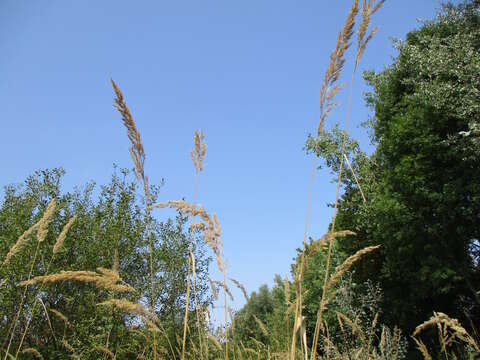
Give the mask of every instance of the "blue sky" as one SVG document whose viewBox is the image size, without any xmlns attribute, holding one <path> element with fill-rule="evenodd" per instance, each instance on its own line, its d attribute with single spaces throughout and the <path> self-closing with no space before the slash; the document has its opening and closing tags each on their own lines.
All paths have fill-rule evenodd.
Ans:
<svg viewBox="0 0 480 360">
<path fill-rule="evenodd" d="M 35 1 L 3 0 L 0 4 L 0 103 L 2 169 L 0 173 L 0 186 L 21 182 L 36 169 L 63 166 L 67 172 L 64 181 L 65 191 L 94 179 L 99 185 L 108 181 L 115 163 L 122 167 L 131 167 L 126 133 L 119 116 L 112 106 L 113 93 L 108 79 L 113 78 L 123 91 L 134 117 L 147 153 L 146 170 L 152 182 L 166 181 L 160 199 L 192 198 L 194 173 L 189 154 L 195 129 L 204 130 L 208 146 L 204 170 L 199 181 L 199 201 L 210 211 L 217 213 L 222 226 L 229 275 L 243 282 L 250 292 L 264 283 L 271 284 L 275 273 L 285 275 L 302 240 L 312 157 L 306 155 L 303 148 L 307 134 L 315 132 L 319 115 L 319 89 L 337 34 L 351 5 L 349 0 L 261 1 Z M 435 0 L 388 0 L 373 21 L 380 29 L 365 54 L 360 70 L 370 69 L 381 70 L 390 63 L 395 55 L 391 38 L 404 38 L 407 32 L 419 26 L 417 18 L 432 19 L 440 3 Z M 310 236 L 318 238 L 326 231 L 333 211 L 325 205 L 336 196 L 328 171 L 318 171 L 314 186 Z M 366 134 L 358 125 L 370 115 L 361 94 L 368 89 L 358 77 L 352 106 L 351 131 L 366 150 L 371 150 Z M 328 121 L 343 121 L 343 111 L 339 108 Z M 347 65 L 344 79 L 350 79 L 351 67 Z M 237 307 L 242 304 L 240 293 L 236 291 Z M 340 101 L 345 104 L 345 94 L 341 94 Z"/>
</svg>

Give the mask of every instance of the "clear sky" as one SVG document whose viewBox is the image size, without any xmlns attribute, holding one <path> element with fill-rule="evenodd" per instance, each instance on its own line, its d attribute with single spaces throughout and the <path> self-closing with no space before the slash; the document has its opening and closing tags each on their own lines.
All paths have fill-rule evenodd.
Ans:
<svg viewBox="0 0 480 360">
<path fill-rule="evenodd" d="M 36 169 L 63 166 L 67 172 L 64 181 L 65 191 L 94 179 L 99 184 L 108 182 L 115 163 L 122 167 L 131 167 L 126 134 L 119 115 L 112 106 L 113 93 L 108 79 L 113 78 L 119 85 L 133 114 L 147 153 L 146 171 L 153 183 L 165 179 L 160 199 L 192 198 L 194 173 L 189 154 L 195 129 L 204 130 L 208 146 L 204 170 L 199 181 L 199 199 L 208 211 L 216 212 L 221 222 L 229 275 L 243 282 L 250 292 L 264 283 L 271 284 L 275 273 L 285 275 L 302 240 L 312 159 L 303 149 L 307 134 L 315 132 L 319 114 L 319 89 L 338 32 L 351 5 L 351 0 L 326 1 L 322 0 L 286 1 L 282 0 L 110 1 L 47 1 L 1 0 L 0 5 L 0 89 L 1 155 L 0 186 L 21 182 Z M 431 19 L 440 5 L 437 0 L 388 0 L 373 20 L 379 31 L 367 50 L 360 68 L 382 70 L 395 56 L 391 38 L 404 38 L 407 32 L 419 26 L 417 19 Z M 318 239 L 326 230 L 333 211 L 325 205 L 336 196 L 328 171 L 319 171 L 314 186 L 310 236 Z M 352 108 L 351 130 L 366 150 L 370 150 L 368 139 L 358 124 L 370 116 L 361 94 L 368 89 L 358 77 Z M 328 122 L 343 121 L 342 109 L 334 112 Z M 344 79 L 350 79 L 351 67 L 347 66 Z M 242 304 L 240 293 L 235 290 L 238 306 Z M 346 103 L 344 93 L 339 100 Z"/>
</svg>

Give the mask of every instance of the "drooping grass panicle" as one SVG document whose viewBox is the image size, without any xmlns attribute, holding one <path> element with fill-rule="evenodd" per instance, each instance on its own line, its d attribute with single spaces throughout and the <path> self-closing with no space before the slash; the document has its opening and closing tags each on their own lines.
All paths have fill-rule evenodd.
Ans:
<svg viewBox="0 0 480 360">
<path fill-rule="evenodd" d="M 162 202 L 151 205 L 151 208 L 174 208 L 182 213 L 194 217 L 198 215 L 205 225 L 197 225 L 200 223 L 194 223 L 193 228 L 204 231 L 203 232 L 204 237 L 207 244 L 212 250 L 216 256 L 217 264 L 221 271 L 225 266 L 223 255 L 223 244 L 221 240 L 221 227 L 215 212 L 211 215 L 207 213 L 201 204 L 196 205 L 190 204 L 182 200 L 171 200 L 166 202 Z"/>
<path fill-rule="evenodd" d="M 124 124 L 127 130 L 127 134 L 130 141 L 132 145 L 129 149 L 132 159 L 134 163 L 137 177 L 143 179 L 145 178 L 144 168 L 144 164 L 146 156 L 143 145 L 141 139 L 140 134 L 137 129 L 132 115 L 124 99 L 123 95 L 121 91 L 115 82 L 112 79 L 111 81 L 116 97 L 114 101 L 116 109 L 120 112 Z"/>
<path fill-rule="evenodd" d="M 232 278 L 228 278 L 236 285 L 236 287 L 240 289 L 244 297 L 247 302 L 249 301 L 249 298 L 248 293 L 244 285 L 237 280 Z"/>
<path fill-rule="evenodd" d="M 427 329 L 435 326 L 438 328 L 440 337 L 441 345 L 445 352 L 445 350 L 455 338 L 463 342 L 476 350 L 474 351 L 480 352 L 480 347 L 478 344 L 459 322 L 457 319 L 450 318 L 449 316 L 441 312 L 434 312 L 434 315 L 428 320 L 416 327 L 416 328 L 412 335 L 414 338 L 418 336 Z"/>
<path fill-rule="evenodd" d="M 215 284 L 219 287 L 222 287 L 233 303 L 234 299 L 233 294 L 231 292 L 228 286 L 221 281 L 215 280 L 214 279 Z"/>
<path fill-rule="evenodd" d="M 307 256 L 311 256 L 318 252 L 318 251 L 322 249 L 329 244 L 329 242 L 337 238 L 349 236 L 356 235 L 356 233 L 352 231 L 348 230 L 343 230 L 341 231 L 337 231 L 333 233 L 330 232 L 321 237 L 320 239 L 316 240 L 311 240 L 308 250 L 308 252 Z"/>
<path fill-rule="evenodd" d="M 218 299 L 218 294 L 216 281 L 212 280 L 209 276 L 208 278 L 210 285 L 211 290 L 215 301 L 219 300 Z"/>
</svg>

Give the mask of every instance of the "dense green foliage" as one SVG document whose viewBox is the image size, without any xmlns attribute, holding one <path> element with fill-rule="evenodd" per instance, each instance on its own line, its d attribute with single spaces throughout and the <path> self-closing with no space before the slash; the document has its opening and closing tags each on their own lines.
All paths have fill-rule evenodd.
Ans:
<svg viewBox="0 0 480 360">
<path fill-rule="evenodd" d="M 65 270 L 94 270 L 99 267 L 111 268 L 116 250 L 119 258 L 119 273 L 124 282 L 132 286 L 136 291 L 126 296 L 130 301 L 146 304 L 150 302 L 150 272 L 145 231 L 146 216 L 137 192 L 137 184 L 131 181 L 128 170 L 115 171 L 110 183 L 98 189 L 92 183 L 71 193 L 62 193 L 60 186 L 63 170 L 56 169 L 38 172 L 28 178 L 23 186 L 7 186 L 0 209 L 0 253 L 3 257 L 21 234 L 38 219 L 49 200 L 57 197 L 57 207 L 46 239 L 39 248 L 39 254 L 33 269 L 33 276 L 56 273 Z M 145 350 L 145 335 L 137 317 L 97 304 L 115 296 L 111 291 L 99 289 L 93 285 L 67 281 L 44 286 L 40 292 L 38 286 L 28 287 L 26 300 L 17 326 L 11 350 L 14 354 L 28 320 L 32 318 L 23 348 L 33 347 L 50 358 L 64 358 L 70 353 L 62 341 L 67 341 L 81 358 L 97 359 L 101 354 L 96 347 L 106 346 L 121 358 L 136 356 Z M 153 253 L 156 293 L 156 312 L 171 342 L 175 342 L 175 335 L 183 330 L 189 234 L 185 228 L 186 218 L 178 214 L 176 219 L 160 222 L 151 218 L 155 248 Z M 0 268 L 0 279 L 8 280 L 0 293 L 0 338 L 5 349 L 10 327 L 17 312 L 24 288 L 15 286 L 28 275 L 37 242 L 31 240 L 7 265 Z M 200 305 L 208 305 L 211 301 L 207 294 L 207 273 L 209 260 L 200 241 L 196 238 L 194 245 L 197 269 L 197 298 Z M 74 213 L 77 219 L 68 234 L 64 248 L 58 253 L 49 266 L 52 256 L 52 247 L 62 227 Z M 60 312 L 68 318 L 67 325 L 55 315 L 52 309 Z M 159 187 L 152 187 L 151 192 L 154 199 L 158 194 Z M 161 345 L 166 341 L 163 335 L 158 341 Z M 42 300 L 45 308 L 37 301 L 35 306 L 36 297 Z M 48 312 L 52 329 L 46 317 Z M 190 304 L 194 304 L 193 295 Z"/>
<path fill-rule="evenodd" d="M 448 5 L 434 21 L 427 22 L 418 30 L 408 34 L 406 41 L 397 43 L 399 54 L 393 65 L 378 74 L 369 71 L 365 76 L 374 91 L 366 96 L 376 114 L 370 123 L 376 150 L 370 157 L 363 153 L 350 140 L 349 154 L 367 199 L 365 204 L 354 179 L 348 171 L 344 179 L 345 191 L 340 203 L 337 228 L 353 230 L 357 235 L 340 241 L 341 250 L 348 254 L 369 245 L 380 244 L 383 248 L 375 259 L 357 266 L 357 279 L 373 279 L 380 283 L 385 295 L 383 305 L 389 311 L 385 315 L 387 323 L 397 324 L 409 334 L 420 321 L 427 319 L 435 309 L 463 319 L 466 313 L 476 326 L 480 325 L 478 296 L 479 280 L 477 244 L 480 237 L 480 134 L 478 121 L 480 113 L 480 17 L 478 5 L 470 4 L 455 7 Z M 333 131 L 320 140 L 310 139 L 307 147 L 324 157 L 335 172 L 338 168 L 338 157 L 333 161 L 338 150 L 339 131 Z"/>
</svg>

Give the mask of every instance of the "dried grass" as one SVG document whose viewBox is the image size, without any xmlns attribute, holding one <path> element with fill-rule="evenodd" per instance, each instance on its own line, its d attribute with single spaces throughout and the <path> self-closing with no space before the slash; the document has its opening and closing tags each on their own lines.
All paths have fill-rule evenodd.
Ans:
<svg viewBox="0 0 480 360">
<path fill-rule="evenodd" d="M 23 350 L 22 351 L 23 354 L 29 354 L 33 355 L 33 357 L 37 359 L 41 359 L 43 360 L 43 357 L 39 351 L 34 348 L 30 347 Z"/>
<path fill-rule="evenodd" d="M 204 136 L 203 132 L 198 133 L 200 132 L 195 131 L 194 136 L 194 148 L 191 152 L 191 156 L 194 166 L 195 169 L 197 173 L 201 172 L 203 169 L 203 160 L 205 156 L 207 145 L 203 140 L 204 140 Z"/>
<path fill-rule="evenodd" d="M 269 333 L 266 326 L 265 325 L 260 319 L 253 314 L 253 317 L 255 321 L 259 327 L 259 328 L 264 336 L 269 336 Z"/>
<path fill-rule="evenodd" d="M 12 246 L 7 254 L 5 259 L 2 265 L 5 266 L 9 263 L 10 259 L 20 251 L 27 243 L 30 236 L 36 231 L 37 239 L 39 243 L 43 242 L 48 230 L 48 226 L 56 206 L 56 199 L 52 199 L 48 205 L 41 219 L 24 232 L 17 240 L 17 242 Z"/>
<path fill-rule="evenodd" d="M 95 348 L 99 351 L 106 355 L 112 359 L 116 359 L 116 357 L 113 353 L 112 351 L 111 351 L 106 347 L 102 345 L 97 345 Z"/>
<path fill-rule="evenodd" d="M 247 303 L 249 301 L 249 297 L 246 289 L 244 285 L 237 280 L 232 278 L 228 278 L 236 285 L 236 287 L 240 289 Z"/>
<path fill-rule="evenodd" d="M 20 282 L 17 286 L 25 286 L 37 284 L 47 284 L 65 281 L 74 281 L 84 283 L 93 283 L 96 287 L 120 293 L 127 292 L 131 292 L 134 290 L 131 286 L 124 284 L 117 284 L 117 282 L 121 280 L 120 276 L 112 270 L 108 269 L 98 268 L 98 272 L 86 271 L 63 271 L 59 273 L 43 276 L 38 276 L 26 281 Z"/>
<path fill-rule="evenodd" d="M 75 214 L 67 223 L 63 228 L 61 232 L 57 238 L 53 248 L 53 254 L 56 255 L 62 248 L 63 247 L 66 236 L 71 227 L 76 220 L 77 216 Z"/>
</svg>

